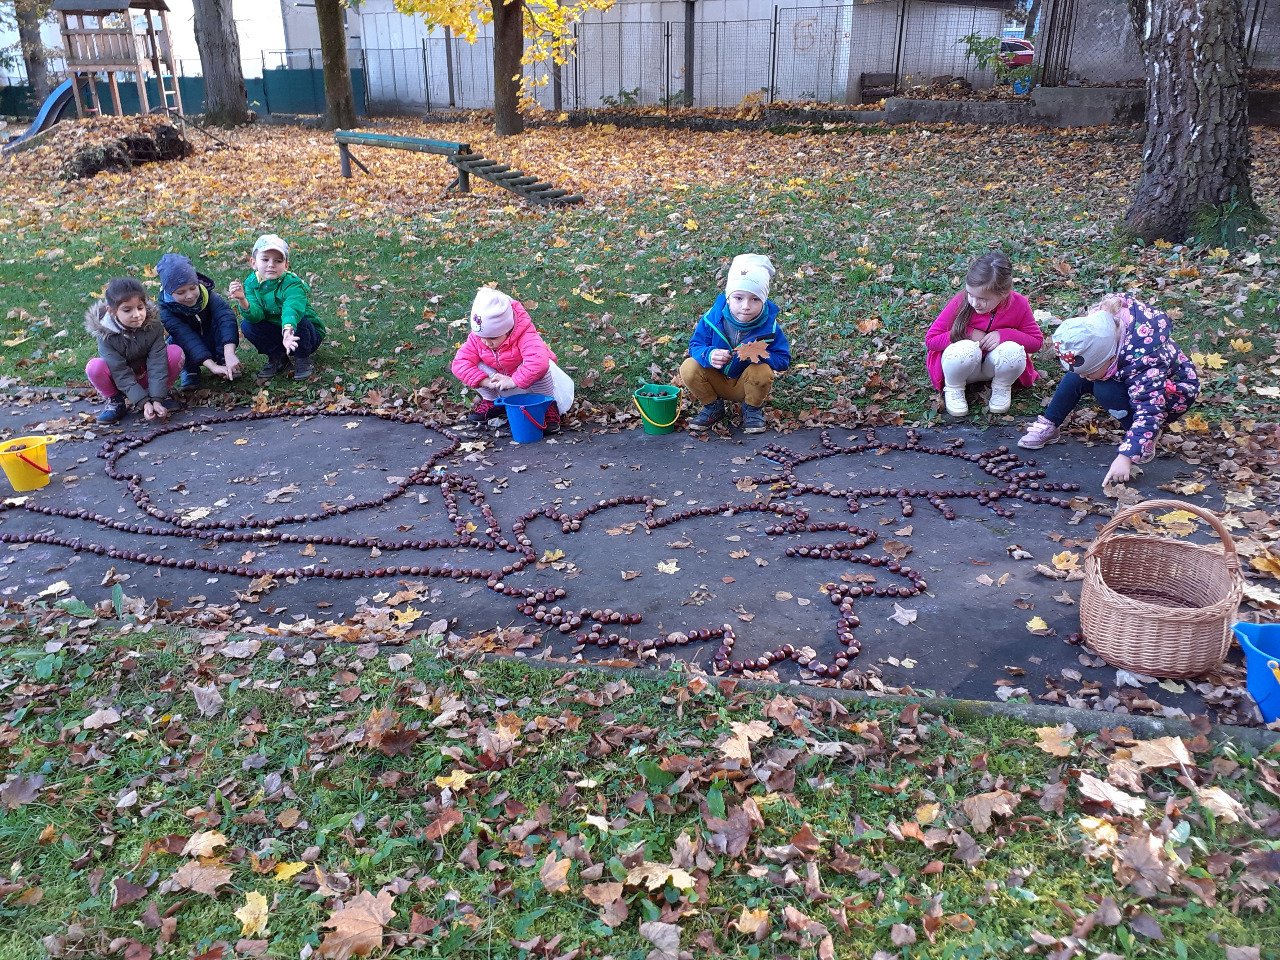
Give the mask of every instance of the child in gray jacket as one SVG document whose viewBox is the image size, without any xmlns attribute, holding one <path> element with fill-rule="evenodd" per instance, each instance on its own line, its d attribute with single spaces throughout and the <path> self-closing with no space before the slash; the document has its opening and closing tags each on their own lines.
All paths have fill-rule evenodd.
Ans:
<svg viewBox="0 0 1280 960">
<path fill-rule="evenodd" d="M 86 376 L 106 401 L 106 407 L 97 417 L 98 422 L 106 424 L 116 423 L 123 417 L 128 403 L 140 408 L 146 420 L 163 420 L 179 405 L 167 395 L 182 368 L 184 357 L 182 349 L 174 344 L 166 347 L 164 330 L 156 305 L 147 298 L 145 288 L 134 278 L 115 278 L 108 283 L 103 298 L 89 308 L 85 316 L 85 330 L 97 339 L 98 355 L 86 364 Z"/>
</svg>

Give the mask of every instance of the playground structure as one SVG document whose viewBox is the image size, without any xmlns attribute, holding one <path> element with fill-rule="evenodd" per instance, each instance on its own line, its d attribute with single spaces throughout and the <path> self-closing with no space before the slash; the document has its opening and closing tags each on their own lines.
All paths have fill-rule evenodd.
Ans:
<svg viewBox="0 0 1280 960">
<path fill-rule="evenodd" d="M 148 69 L 155 76 L 162 103 L 158 107 L 171 114 L 184 115 L 181 97 L 176 78 L 165 0 L 55 0 L 51 8 L 58 14 L 68 70 L 71 75 L 71 91 L 78 117 L 85 117 L 91 110 L 99 115 L 103 113 L 97 87 L 96 75 L 105 73 L 115 116 L 124 116 L 116 74 L 131 74 L 136 82 L 141 114 L 152 113 L 146 82 Z M 82 83 L 87 101 L 82 99 Z M 158 14 L 158 28 L 153 14 Z M 139 17 L 145 22 L 137 24 Z"/>
</svg>

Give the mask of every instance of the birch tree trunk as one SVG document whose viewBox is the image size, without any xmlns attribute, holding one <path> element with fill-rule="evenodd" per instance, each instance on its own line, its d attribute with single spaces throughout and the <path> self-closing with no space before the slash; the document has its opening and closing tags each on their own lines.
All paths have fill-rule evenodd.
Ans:
<svg viewBox="0 0 1280 960">
<path fill-rule="evenodd" d="M 1131 233 L 1146 240 L 1184 240 L 1196 212 L 1234 202 L 1252 206 L 1242 5 L 1241 0 L 1128 0 L 1133 26 L 1145 61 L 1147 82 L 1147 121 L 1142 175 L 1133 204 L 1125 216 L 1125 225 Z"/>
<path fill-rule="evenodd" d="M 52 84 L 48 70 L 46 53 L 41 35 L 41 24 L 50 7 L 50 0 L 15 0 L 14 4 L 20 45 L 28 80 L 33 89 L 33 96 L 37 110 L 52 91 Z"/>
<path fill-rule="evenodd" d="M 345 6 L 342 0 L 314 0 L 321 42 L 326 106 L 325 128 L 330 129 L 348 129 L 356 126 L 355 103 L 347 52 L 345 25 Z"/>
<path fill-rule="evenodd" d="M 237 30 L 232 11 L 232 0 L 194 0 L 194 31 L 201 62 L 206 94 L 205 115 L 208 123 L 225 127 L 232 127 L 247 124 L 250 120 Z"/>
</svg>

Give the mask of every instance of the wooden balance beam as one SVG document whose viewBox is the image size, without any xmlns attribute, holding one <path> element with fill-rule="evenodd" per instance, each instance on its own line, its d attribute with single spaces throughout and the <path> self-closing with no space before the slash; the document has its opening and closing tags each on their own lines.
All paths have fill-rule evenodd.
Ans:
<svg viewBox="0 0 1280 960">
<path fill-rule="evenodd" d="M 422 138 L 338 130 L 333 136 L 339 148 L 341 176 L 351 178 L 353 163 L 369 176 L 369 171 L 350 151 L 351 145 L 397 149 L 443 156 L 457 171 L 457 177 L 445 190 L 470 193 L 470 177 L 474 175 L 514 193 L 533 203 L 541 205 L 557 205 L 581 203 L 584 197 L 556 187 L 473 151 L 468 144 Z"/>
</svg>

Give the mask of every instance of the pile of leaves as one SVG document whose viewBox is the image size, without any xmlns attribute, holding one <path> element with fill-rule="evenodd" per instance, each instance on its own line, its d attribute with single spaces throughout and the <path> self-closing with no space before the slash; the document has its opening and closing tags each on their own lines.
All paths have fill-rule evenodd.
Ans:
<svg viewBox="0 0 1280 960">
<path fill-rule="evenodd" d="M 1017 94 L 1011 84 L 1003 84 L 977 88 L 965 77 L 944 75 L 931 78 L 927 83 L 908 86 L 900 95 L 910 99 L 988 101 L 1031 102 L 1031 93 Z"/>
<path fill-rule="evenodd" d="M 219 632 L 139 636 L 103 631 L 67 642 L 11 624 L 0 659 L 0 742 L 10 757 L 0 795 L 0 830 L 10 867 L 0 885 L 0 914 L 9 930 L 0 957 L 151 955 L 348 957 L 427 949 L 434 955 L 561 958 L 606 955 L 667 960 L 721 952 L 750 957 L 896 957 L 955 955 L 1074 957 L 1254 957 L 1280 949 L 1272 917 L 1280 902 L 1280 752 L 1210 741 L 1207 728 L 1148 740 L 1122 727 L 1083 736 L 1072 728 L 930 714 L 915 704 L 841 701 L 742 689 L 732 680 L 627 680 L 502 664 L 438 665 L 417 646 L 385 654 L 374 644 L 325 650 Z"/>
<path fill-rule="evenodd" d="M 181 131 L 164 116 L 147 116 L 103 117 L 60 122 L 41 135 L 37 145 L 15 153 L 8 162 L 6 175 L 36 179 L 84 180 L 104 172 L 127 173 L 137 165 L 184 159 L 194 153 L 194 148 Z"/>
</svg>

